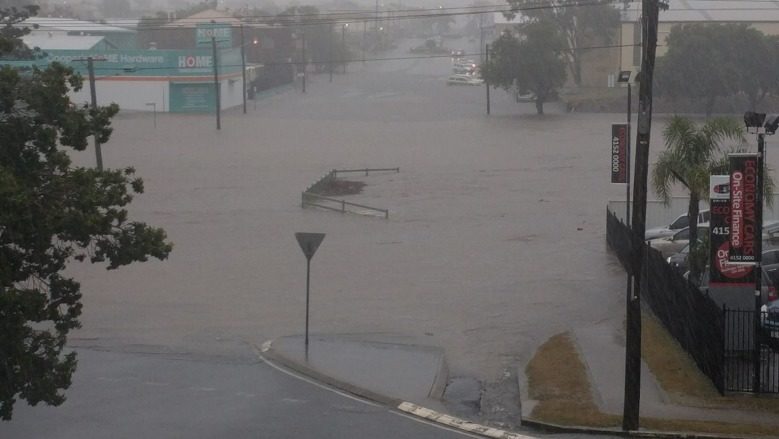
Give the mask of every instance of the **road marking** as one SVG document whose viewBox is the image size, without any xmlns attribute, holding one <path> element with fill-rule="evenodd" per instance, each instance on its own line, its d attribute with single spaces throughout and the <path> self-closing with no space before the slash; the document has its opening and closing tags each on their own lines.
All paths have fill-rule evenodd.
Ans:
<svg viewBox="0 0 779 439">
<path fill-rule="evenodd" d="M 466 420 L 448 415 L 408 402 L 403 402 L 398 405 L 397 409 L 403 412 L 411 414 L 427 420 L 459 430 L 463 430 L 469 432 L 496 439 L 536 439 L 536 438 L 482 425 L 473 423 Z"/>
<path fill-rule="evenodd" d="M 373 402 L 338 390 L 332 387 L 322 384 L 304 376 L 279 366 L 268 360 L 264 357 L 260 351 L 257 351 L 257 355 L 260 360 L 271 367 L 283 373 L 315 386 L 332 392 L 344 397 L 375 407 L 384 407 L 381 405 Z M 267 342 L 262 345 L 266 344 L 271 345 Z M 266 352 L 267 350 L 261 352 Z"/>
</svg>

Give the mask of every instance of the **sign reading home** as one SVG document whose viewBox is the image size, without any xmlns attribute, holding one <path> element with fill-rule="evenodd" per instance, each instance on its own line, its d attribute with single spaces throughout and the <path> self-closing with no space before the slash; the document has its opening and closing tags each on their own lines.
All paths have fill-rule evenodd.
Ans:
<svg viewBox="0 0 779 439">
<path fill-rule="evenodd" d="M 758 215 L 760 211 L 757 198 L 757 184 L 759 164 L 758 156 L 754 154 L 730 154 L 730 176 L 729 180 L 730 198 L 730 235 L 729 262 L 735 264 L 756 264 L 759 248 L 760 232 L 758 223 L 760 219 Z"/>
<path fill-rule="evenodd" d="M 611 183 L 627 183 L 627 174 L 628 170 L 627 155 L 628 125 L 624 124 L 613 124 L 611 138 Z"/>
<path fill-rule="evenodd" d="M 207 46 L 211 46 L 214 41 L 219 48 L 227 48 L 232 46 L 232 29 L 229 24 L 219 23 L 210 23 L 206 24 L 199 24 L 196 28 L 196 42 L 199 47 Z"/>
</svg>

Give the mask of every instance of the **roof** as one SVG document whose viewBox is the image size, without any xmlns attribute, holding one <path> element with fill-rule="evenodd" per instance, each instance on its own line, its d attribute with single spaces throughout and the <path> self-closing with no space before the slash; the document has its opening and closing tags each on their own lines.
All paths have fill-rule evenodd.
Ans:
<svg viewBox="0 0 779 439">
<path fill-rule="evenodd" d="M 32 17 L 20 23 L 20 25 L 30 27 L 37 26 L 39 30 L 54 30 L 68 32 L 82 32 L 87 33 L 91 32 L 112 33 L 131 33 L 135 31 L 129 29 L 107 25 L 95 22 L 85 21 L 66 18 L 44 17 Z"/>
<path fill-rule="evenodd" d="M 214 22 L 224 24 L 229 24 L 233 26 L 237 26 L 241 24 L 241 20 L 235 17 L 231 17 L 229 12 L 212 9 L 208 9 L 184 18 L 179 19 L 165 25 L 162 27 L 193 27 L 198 24 L 202 24 Z"/>
<path fill-rule="evenodd" d="M 660 10 L 659 22 L 735 22 L 779 22 L 779 1 L 773 0 L 671 0 L 669 10 Z M 641 12 L 641 2 L 631 2 L 627 9 L 622 9 L 622 22 L 636 22 Z"/>
<path fill-rule="evenodd" d="M 43 50 L 87 50 L 91 49 L 101 42 L 105 38 L 102 36 L 76 36 L 62 35 L 50 36 L 44 33 L 32 33 L 22 37 L 22 40 L 27 47 L 31 49 L 37 47 Z"/>
</svg>

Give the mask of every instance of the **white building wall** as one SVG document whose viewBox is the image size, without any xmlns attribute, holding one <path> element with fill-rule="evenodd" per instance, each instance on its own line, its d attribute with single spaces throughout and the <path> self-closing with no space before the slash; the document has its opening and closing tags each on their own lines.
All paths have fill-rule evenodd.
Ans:
<svg viewBox="0 0 779 439">
<path fill-rule="evenodd" d="M 237 78 L 227 79 L 221 81 L 220 93 L 221 93 L 220 97 L 221 107 L 225 109 L 231 108 L 237 106 L 241 106 L 243 102 L 242 91 L 243 84 L 241 76 Z"/>
<path fill-rule="evenodd" d="M 168 80 L 159 81 L 103 80 L 97 79 L 96 83 L 97 104 L 103 106 L 114 102 L 119 105 L 121 110 L 146 111 L 152 111 L 153 106 L 148 104 L 155 103 L 157 111 L 168 111 Z M 77 104 L 91 102 L 89 84 L 86 80 L 83 87 L 79 92 L 70 92 L 71 100 Z"/>
</svg>

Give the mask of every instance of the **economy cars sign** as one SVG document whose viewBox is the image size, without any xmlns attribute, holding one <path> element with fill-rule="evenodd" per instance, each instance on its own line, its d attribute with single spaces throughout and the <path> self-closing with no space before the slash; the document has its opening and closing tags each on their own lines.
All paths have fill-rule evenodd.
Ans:
<svg viewBox="0 0 779 439">
<path fill-rule="evenodd" d="M 611 183 L 627 183 L 628 162 L 627 155 L 627 144 L 628 128 L 627 124 L 613 124 L 611 138 Z"/>
<path fill-rule="evenodd" d="M 733 264 L 729 263 L 730 233 L 730 175 L 711 175 L 710 180 L 710 225 L 709 266 L 713 268 L 710 271 L 710 285 L 714 286 L 726 284 L 731 285 L 737 284 L 746 285 L 754 284 L 753 271 L 753 266 Z"/>
<path fill-rule="evenodd" d="M 746 154 L 729 154 L 730 168 L 730 176 L 729 180 L 730 190 L 730 246 L 728 259 L 730 263 L 751 265 L 756 263 L 760 247 L 760 226 L 759 222 L 761 217 L 760 207 L 758 203 L 758 178 L 759 160 L 757 154 L 750 153 Z"/>
</svg>

